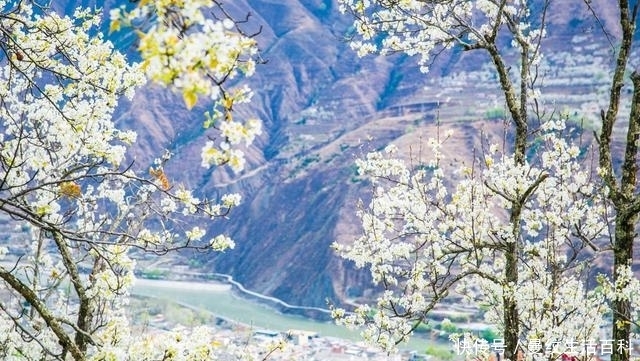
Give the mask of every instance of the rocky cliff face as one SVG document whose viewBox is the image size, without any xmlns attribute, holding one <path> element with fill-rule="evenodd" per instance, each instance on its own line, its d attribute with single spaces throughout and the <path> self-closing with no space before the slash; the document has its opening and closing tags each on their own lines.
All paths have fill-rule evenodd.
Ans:
<svg viewBox="0 0 640 361">
<path fill-rule="evenodd" d="M 200 128 L 205 104 L 188 113 L 180 98 L 164 90 L 149 86 L 137 95 L 131 104 L 123 104 L 118 120 L 123 126 L 136 129 L 140 137 L 133 156 L 142 166 L 166 148 L 176 153 L 166 170 L 173 183 L 182 182 L 210 198 L 231 191 L 243 193 L 244 204 L 230 214 L 229 219 L 208 226 L 213 234 L 224 229 L 236 240 L 237 248 L 219 256 L 197 255 L 204 270 L 231 274 L 248 288 L 280 298 L 290 303 L 312 306 L 326 306 L 326 299 L 338 302 L 369 295 L 369 281 L 365 273 L 342 261 L 333 254 L 329 246 L 334 241 L 347 242 L 358 236 L 359 226 L 355 213 L 358 199 L 367 197 L 368 185 L 356 176 L 353 164 L 355 158 L 393 141 L 405 146 L 417 144 L 437 131 L 435 118 L 458 132 L 449 146 L 450 162 L 464 161 L 471 152 L 460 152 L 476 146 L 479 132 L 497 139 L 502 138 L 503 124 L 499 111 L 504 108 L 497 81 L 484 55 L 455 50 L 438 58 L 428 76 L 419 73 L 413 59 L 404 56 L 357 58 L 344 40 L 349 31 L 350 19 L 337 13 L 337 0 L 240 0 L 228 6 L 236 14 L 252 13 L 248 27 L 262 27 L 258 40 L 268 63 L 259 67 L 256 76 L 248 81 L 256 94 L 251 105 L 238 110 L 241 116 L 258 116 L 264 122 L 264 132 L 253 148 L 247 150 L 250 165 L 242 174 L 234 174 L 225 169 L 208 170 L 200 167 L 200 149 L 209 134 Z M 599 29 L 582 2 L 577 0 L 575 6 L 563 2 L 552 12 L 548 43 L 554 51 L 548 53 L 546 66 L 550 100 L 555 98 L 558 109 L 570 108 L 589 121 L 595 118 L 599 101 L 583 96 L 600 92 L 607 86 L 606 74 L 613 59 Z M 612 28 L 614 14 L 603 13 L 602 23 Z M 130 46 L 132 39 L 126 36 L 116 39 L 122 47 Z M 607 9 L 605 0 L 592 2 L 595 9 Z M 595 39 L 602 44 L 592 48 Z"/>
</svg>

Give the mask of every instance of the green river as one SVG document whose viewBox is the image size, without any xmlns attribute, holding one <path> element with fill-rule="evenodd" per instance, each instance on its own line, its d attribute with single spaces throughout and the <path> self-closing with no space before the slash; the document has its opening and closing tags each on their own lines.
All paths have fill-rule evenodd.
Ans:
<svg viewBox="0 0 640 361">
<path fill-rule="evenodd" d="M 208 311 L 220 317 L 253 326 L 258 329 L 266 329 L 284 332 L 295 329 L 317 332 L 321 336 L 325 336 L 360 341 L 361 339 L 357 331 L 352 331 L 329 322 L 321 322 L 297 316 L 282 314 L 269 307 L 237 297 L 232 294 L 230 286 L 218 283 L 185 282 L 171 281 L 138 279 L 133 289 L 133 295 L 160 298 Z M 410 343 L 401 347 L 406 349 L 424 350 L 428 344 L 435 346 L 435 342 L 414 335 Z"/>
</svg>

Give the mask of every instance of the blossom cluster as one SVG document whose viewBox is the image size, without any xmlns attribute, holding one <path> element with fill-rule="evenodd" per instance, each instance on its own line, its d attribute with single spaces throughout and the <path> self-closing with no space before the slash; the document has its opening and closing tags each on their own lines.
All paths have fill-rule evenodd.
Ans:
<svg viewBox="0 0 640 361">
<path fill-rule="evenodd" d="M 214 127 L 221 133 L 222 138 L 219 142 L 209 141 L 202 150 L 202 166 L 207 167 L 229 163 L 234 171 L 240 171 L 245 167 L 244 153 L 235 147 L 241 142 L 250 145 L 256 136 L 261 134 L 261 123 L 252 117 L 244 121 L 234 118 L 232 111 L 235 105 L 250 102 L 253 92 L 245 86 L 229 90 L 224 85 L 239 75 L 247 77 L 254 75 L 258 51 L 257 44 L 254 38 L 240 31 L 235 22 L 225 14 L 224 18 L 215 20 L 204 15 L 204 11 L 212 7 L 215 2 L 208 0 L 190 0 L 177 2 L 172 0 L 163 1 L 143 1 L 131 11 L 126 11 L 124 7 L 111 10 L 111 31 L 119 30 L 122 25 L 133 26 L 144 19 L 155 18 L 150 27 L 141 33 L 139 50 L 143 60 L 141 66 L 150 80 L 169 87 L 182 94 L 186 106 L 189 110 L 197 104 L 199 97 L 205 97 L 213 101 L 213 110 L 205 114 L 205 128 Z"/>
<path fill-rule="evenodd" d="M 338 321 L 354 327 L 365 326 L 364 337 L 389 350 L 412 333 L 413 327 L 453 289 L 469 303 L 484 305 L 486 322 L 503 327 L 503 299 L 513 299 L 518 309 L 519 324 L 524 336 L 546 341 L 561 339 L 584 339 L 596 336 L 606 308 L 603 293 L 596 290 L 588 291 L 585 284 L 588 255 L 597 250 L 597 240 L 606 234 L 607 214 L 601 190 L 592 183 L 590 175 L 582 166 L 579 149 L 559 136 L 565 126 L 563 121 L 550 121 L 543 126 L 536 157 L 520 165 L 496 146 L 490 146 L 471 167 L 462 164 L 456 173 L 464 176 L 453 184 L 445 180 L 440 141 L 430 141 L 436 159 L 409 163 L 397 158 L 391 146 L 384 152 L 374 152 L 357 161 L 359 172 L 368 177 L 373 187 L 371 203 L 358 212 L 364 232 L 353 244 L 333 244 L 341 256 L 370 271 L 373 281 L 385 288 L 374 305 L 360 305 L 352 314 L 336 308 L 333 315 Z M 514 244 L 518 248 L 517 283 L 511 283 L 506 275 L 506 254 Z M 517 206 L 519 217 L 515 223 L 508 215 Z"/>
<path fill-rule="evenodd" d="M 535 26 L 532 22 L 532 17 L 528 2 L 523 0 L 511 1 L 505 3 L 487 0 L 472 1 L 458 0 L 441 2 L 435 1 L 405 0 L 392 2 L 369 0 L 339 0 L 339 11 L 351 13 L 355 19 L 353 24 L 356 34 L 350 43 L 352 48 L 361 56 L 377 52 L 384 54 L 402 52 L 412 56 L 419 56 L 418 62 L 423 72 L 428 72 L 431 59 L 444 49 L 459 45 L 465 47 L 485 47 L 498 33 L 509 32 L 514 46 L 522 48 L 535 44 L 545 36 L 544 29 Z M 532 61 L 540 61 L 537 51 L 529 52 Z"/>
<path fill-rule="evenodd" d="M 183 327 L 178 327 L 170 331 L 156 331 L 137 337 L 130 335 L 123 339 L 104 339 L 105 347 L 87 360 L 94 361 L 110 360 L 125 361 L 152 360 L 181 361 L 224 360 L 245 360 L 250 361 L 264 359 L 257 356 L 272 353 L 283 348 L 284 344 L 283 340 L 266 345 L 253 344 L 248 341 L 241 343 L 236 341 L 218 337 L 210 327 L 201 326 L 191 329 L 187 329 Z M 115 322 L 102 334 L 106 337 L 113 335 L 122 335 L 121 331 L 114 328 L 118 327 L 129 329 L 126 319 L 118 319 L 119 325 Z M 130 343 L 121 342 L 127 339 L 135 339 Z"/>
</svg>

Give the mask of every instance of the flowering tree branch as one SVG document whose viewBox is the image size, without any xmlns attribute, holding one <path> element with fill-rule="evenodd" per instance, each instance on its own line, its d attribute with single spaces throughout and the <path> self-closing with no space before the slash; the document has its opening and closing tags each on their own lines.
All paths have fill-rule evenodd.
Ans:
<svg viewBox="0 0 640 361">
<path fill-rule="evenodd" d="M 238 73 L 251 74 L 257 45 L 251 37 L 231 31 L 238 25 L 229 19 L 217 21 L 205 18 L 202 7 L 208 4 L 221 8 L 221 4 L 194 0 L 174 4 L 140 1 L 131 15 L 114 11 L 113 32 L 119 27 L 118 22 L 146 16 L 149 27 L 140 30 L 143 64 L 130 64 L 96 29 L 101 20 L 94 11 L 78 9 L 72 18 L 25 0 L 0 10 L 0 101 L 0 213 L 22 230 L 14 243 L 0 246 L 0 259 L 14 267 L 0 266 L 0 279 L 8 298 L 0 300 L 0 357 L 9 358 L 19 355 L 26 360 L 175 359 L 178 355 L 204 359 L 205 355 L 242 353 L 232 344 L 216 351 L 210 331 L 195 329 L 195 340 L 182 343 L 172 335 L 159 336 L 153 341 L 132 333 L 124 311 L 134 276 L 135 257 L 147 254 L 162 255 L 182 249 L 202 251 L 223 251 L 235 245 L 224 233 L 205 239 L 207 222 L 227 215 L 242 200 L 238 194 L 223 195 L 218 199 L 200 199 L 182 184 L 173 184 L 163 167 L 170 158 L 170 153 L 156 160 L 150 168 L 126 161 L 127 148 L 137 139 L 135 132 L 118 129 L 111 119 L 121 96 L 130 97 L 149 78 L 184 92 L 187 109 L 194 106 L 198 96 L 205 94 L 223 102 L 226 115 L 215 124 L 225 140 L 214 163 L 204 158 L 204 166 L 226 163 L 240 170 L 243 162 L 235 146 L 242 140 L 249 144 L 259 132 L 259 123 L 232 121 L 232 106 L 250 100 L 248 88 L 224 93 L 221 101 L 215 90 Z M 186 70 L 180 61 L 201 62 Z M 171 57 L 165 50 L 181 50 Z M 64 285 L 69 285 L 68 292 L 61 292 Z M 203 88 L 188 88 L 195 83 Z"/>
</svg>

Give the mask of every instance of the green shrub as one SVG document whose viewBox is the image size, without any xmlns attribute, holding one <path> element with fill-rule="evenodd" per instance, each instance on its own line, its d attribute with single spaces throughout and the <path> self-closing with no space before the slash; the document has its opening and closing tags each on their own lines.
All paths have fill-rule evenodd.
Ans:
<svg viewBox="0 0 640 361">
<path fill-rule="evenodd" d="M 503 337 L 496 331 L 490 328 L 487 328 L 479 333 L 479 337 L 491 343 L 496 339 L 499 339 Z"/>
<path fill-rule="evenodd" d="M 506 112 L 504 108 L 496 107 L 494 108 L 488 109 L 485 113 L 485 118 L 488 120 L 498 120 L 505 119 Z"/>
<path fill-rule="evenodd" d="M 455 356 L 453 351 L 447 348 L 442 346 L 437 346 L 431 345 L 426 347 L 425 353 L 432 356 L 437 359 L 440 360 L 449 361 L 447 360 L 452 360 Z"/>
</svg>

